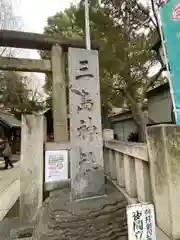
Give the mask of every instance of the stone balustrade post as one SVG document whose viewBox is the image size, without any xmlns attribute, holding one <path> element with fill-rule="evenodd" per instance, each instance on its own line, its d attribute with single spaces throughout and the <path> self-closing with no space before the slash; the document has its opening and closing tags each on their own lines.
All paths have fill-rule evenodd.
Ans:
<svg viewBox="0 0 180 240">
<path fill-rule="evenodd" d="M 144 161 L 140 159 L 136 158 L 135 161 L 136 180 L 137 186 L 137 193 L 138 201 L 141 202 L 151 202 L 151 195 L 150 180 L 150 176 L 149 171 L 148 162 Z"/>
<path fill-rule="evenodd" d="M 109 173 L 109 152 L 108 154 L 109 151 L 110 150 L 104 147 L 103 149 L 103 153 L 104 165 L 104 172 L 107 176 Z"/>
<path fill-rule="evenodd" d="M 124 171 L 124 161 L 123 154 L 116 151 L 115 154 L 116 168 L 117 182 L 120 187 L 124 187 L 125 186 Z"/>
<path fill-rule="evenodd" d="M 102 133 L 103 137 L 104 142 L 105 141 L 109 141 L 114 139 L 114 133 L 113 129 L 103 129 Z"/>
<path fill-rule="evenodd" d="M 136 197 L 137 195 L 136 182 L 135 165 L 135 161 L 132 157 L 125 154 L 124 155 L 124 172 L 125 184 L 125 188 L 127 192 L 130 197 Z"/>
<path fill-rule="evenodd" d="M 179 239 L 180 237 L 180 178 L 180 126 L 176 125 L 160 125 L 156 126 L 150 127 L 147 130 L 147 138 L 149 154 L 151 183 L 152 187 L 153 198 L 155 206 L 157 225 L 172 239 Z"/>
<path fill-rule="evenodd" d="M 112 180 L 116 180 L 116 165 L 114 151 L 113 151 L 109 149 L 109 162 L 110 176 Z"/>
</svg>

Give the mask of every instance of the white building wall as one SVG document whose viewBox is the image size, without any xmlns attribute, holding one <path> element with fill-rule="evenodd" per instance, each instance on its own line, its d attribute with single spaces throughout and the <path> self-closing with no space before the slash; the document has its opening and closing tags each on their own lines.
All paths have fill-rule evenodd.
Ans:
<svg viewBox="0 0 180 240">
<path fill-rule="evenodd" d="M 148 122 L 149 124 L 153 124 L 150 120 L 153 120 L 154 124 L 166 123 L 168 123 L 172 121 L 171 117 L 171 113 L 172 103 L 170 93 L 168 89 L 161 92 L 160 92 L 155 95 L 149 96 L 148 99 L 148 113 L 147 113 L 149 118 Z M 120 140 L 125 141 L 127 141 L 127 139 L 132 131 L 133 133 L 137 132 L 137 127 L 133 119 L 125 119 L 126 115 L 123 116 L 123 112 L 117 119 L 114 118 L 112 122 L 111 120 L 112 127 L 114 130 L 114 134 L 117 134 Z M 131 114 L 127 116 L 130 118 Z"/>
<path fill-rule="evenodd" d="M 127 120 L 115 122 L 111 125 L 113 125 L 114 133 L 115 134 L 117 134 L 120 140 L 125 141 L 127 141 L 127 139 L 132 131 L 133 133 L 137 132 L 137 127 L 133 119 L 129 119 Z"/>
<path fill-rule="evenodd" d="M 153 120 L 156 123 L 163 123 L 170 122 L 172 121 L 171 117 L 171 113 L 172 103 L 170 94 L 169 90 L 167 90 L 163 92 L 158 94 L 159 95 L 152 96 L 148 98 L 148 114 L 149 118 Z"/>
</svg>

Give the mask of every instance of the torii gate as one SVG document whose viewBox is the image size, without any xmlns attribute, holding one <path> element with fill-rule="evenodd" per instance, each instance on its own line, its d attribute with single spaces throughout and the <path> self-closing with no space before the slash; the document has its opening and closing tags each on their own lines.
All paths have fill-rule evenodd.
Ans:
<svg viewBox="0 0 180 240">
<path fill-rule="evenodd" d="M 4 30 L 0 30 L 0 46 L 51 51 L 51 60 L 42 60 L 0 57 L 0 70 L 9 70 L 29 72 L 35 72 L 52 73 L 53 108 L 54 141 L 59 144 L 51 145 L 46 144 L 46 149 L 56 150 L 58 149 L 71 148 L 71 186 L 72 198 L 77 199 L 104 195 L 104 181 L 103 162 L 100 105 L 99 76 L 98 51 L 99 47 L 97 43 L 92 42 L 92 50 L 85 50 L 85 41 L 73 40 L 64 40 L 57 37 L 46 36 L 41 34 Z M 35 218 L 39 208 L 42 204 L 43 196 L 44 168 L 44 153 L 43 144 L 46 140 L 44 135 L 45 123 L 43 116 L 27 116 L 22 118 L 22 138 L 21 142 L 22 150 L 21 159 L 20 214 L 21 222 L 26 223 L 31 223 Z M 70 95 L 71 136 L 70 147 L 69 146 L 67 119 L 66 85 L 65 80 L 65 53 L 68 52 Z"/>
</svg>

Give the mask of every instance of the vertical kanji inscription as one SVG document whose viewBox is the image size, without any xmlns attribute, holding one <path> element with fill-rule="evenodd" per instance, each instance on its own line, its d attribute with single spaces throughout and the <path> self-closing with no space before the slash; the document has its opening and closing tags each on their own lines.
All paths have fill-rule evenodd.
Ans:
<svg viewBox="0 0 180 240">
<path fill-rule="evenodd" d="M 102 143 L 101 118 L 100 96 L 99 77 L 98 51 L 90 51 L 82 49 L 69 48 L 68 58 L 69 78 L 69 82 L 70 86 L 69 90 L 70 100 L 70 137 L 72 146 L 71 155 L 71 161 L 72 197 L 77 199 L 98 196 L 104 194 L 104 179 Z"/>
</svg>

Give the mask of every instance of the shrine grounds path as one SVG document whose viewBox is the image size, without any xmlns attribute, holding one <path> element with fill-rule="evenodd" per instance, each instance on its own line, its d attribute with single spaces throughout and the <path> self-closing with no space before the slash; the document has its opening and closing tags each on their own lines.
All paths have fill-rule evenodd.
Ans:
<svg viewBox="0 0 180 240">
<path fill-rule="evenodd" d="M 0 160 L 0 223 L 2 220 L 13 206 L 15 204 L 19 197 L 20 193 L 20 179 L 19 181 L 20 175 L 20 156 L 16 155 L 14 155 L 12 159 L 12 160 L 14 167 L 13 169 L 9 168 L 8 170 L 4 170 L 4 162 L 1 157 Z"/>
</svg>

